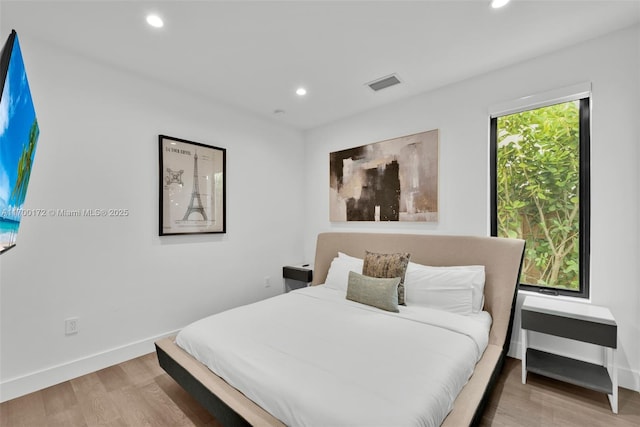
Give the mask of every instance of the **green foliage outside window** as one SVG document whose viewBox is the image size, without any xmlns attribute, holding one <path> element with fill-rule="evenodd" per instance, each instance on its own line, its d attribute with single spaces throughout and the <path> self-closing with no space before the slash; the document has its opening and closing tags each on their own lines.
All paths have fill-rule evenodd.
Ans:
<svg viewBox="0 0 640 427">
<path fill-rule="evenodd" d="M 497 193 L 498 235 L 503 237 L 522 238 L 526 240 L 526 253 L 520 283 L 573 290 L 579 290 L 579 173 L 580 169 L 579 148 L 579 103 L 575 101 L 551 106 L 500 117 L 498 118 L 497 157 Z"/>
</svg>

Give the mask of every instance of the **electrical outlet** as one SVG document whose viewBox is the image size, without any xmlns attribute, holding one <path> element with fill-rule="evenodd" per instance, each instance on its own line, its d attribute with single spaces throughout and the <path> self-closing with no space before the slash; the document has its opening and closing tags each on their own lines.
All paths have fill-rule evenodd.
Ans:
<svg viewBox="0 0 640 427">
<path fill-rule="evenodd" d="M 267 288 L 271 286 L 270 280 L 270 276 L 265 276 L 264 279 L 264 284 L 265 288 Z"/>
<path fill-rule="evenodd" d="M 79 319 L 76 317 L 71 318 L 65 319 L 65 335 L 70 335 L 77 334 L 79 331 Z"/>
</svg>

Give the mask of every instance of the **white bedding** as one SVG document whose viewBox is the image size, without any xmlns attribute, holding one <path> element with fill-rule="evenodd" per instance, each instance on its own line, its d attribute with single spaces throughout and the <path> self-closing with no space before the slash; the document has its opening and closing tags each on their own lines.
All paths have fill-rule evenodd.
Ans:
<svg viewBox="0 0 640 427">
<path fill-rule="evenodd" d="M 343 292 L 319 286 L 313 286 L 211 316 L 191 324 L 180 332 L 176 339 L 177 344 L 259 405 L 286 424 L 292 426 L 439 426 L 451 409 L 453 401 L 472 373 L 487 344 L 491 318 L 486 312 L 465 316 L 422 307 L 400 307 L 400 313 L 391 313 L 347 300 Z"/>
</svg>

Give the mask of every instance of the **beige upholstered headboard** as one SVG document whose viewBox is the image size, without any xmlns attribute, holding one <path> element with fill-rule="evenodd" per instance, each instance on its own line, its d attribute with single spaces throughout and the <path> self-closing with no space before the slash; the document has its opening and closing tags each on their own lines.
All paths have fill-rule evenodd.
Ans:
<svg viewBox="0 0 640 427">
<path fill-rule="evenodd" d="M 435 266 L 474 265 L 484 265 L 486 277 L 485 290 L 485 310 L 492 314 L 493 322 L 488 343 L 503 347 L 509 331 L 512 310 L 524 248 L 524 240 L 490 237 L 429 235 L 333 232 L 318 234 L 312 286 L 324 283 L 330 263 L 339 251 L 355 257 L 363 258 L 366 250 L 379 253 L 407 252 L 411 254 L 411 261 L 421 264 Z"/>
</svg>

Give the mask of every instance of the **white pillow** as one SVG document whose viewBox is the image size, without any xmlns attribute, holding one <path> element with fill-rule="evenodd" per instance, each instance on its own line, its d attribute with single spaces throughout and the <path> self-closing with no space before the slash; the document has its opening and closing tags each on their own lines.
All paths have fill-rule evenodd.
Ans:
<svg viewBox="0 0 640 427">
<path fill-rule="evenodd" d="M 364 262 L 363 259 L 350 256 L 344 253 L 340 252 L 338 252 L 338 256 L 339 258 L 353 262 L 357 262 L 362 263 Z"/>
<path fill-rule="evenodd" d="M 346 292 L 348 287 L 349 272 L 352 271 L 362 275 L 363 261 L 364 260 L 348 256 L 339 252 L 338 257 L 334 258 L 329 268 L 325 282 L 326 287 L 339 290 Z"/>
<path fill-rule="evenodd" d="M 472 299 L 473 291 L 471 287 L 458 287 L 432 288 L 427 286 L 425 287 L 412 287 L 410 293 L 408 287 L 405 291 L 406 293 L 405 297 L 407 306 L 417 305 L 446 311 L 463 315 L 468 315 L 472 314 Z"/>
<path fill-rule="evenodd" d="M 452 266 L 440 267 L 426 266 L 410 262 L 408 266 L 405 278 L 405 288 L 407 305 L 411 303 L 412 295 L 416 296 L 425 289 L 439 290 L 441 292 L 447 288 L 463 289 L 467 288 L 471 288 L 472 292 L 472 305 L 471 312 L 476 313 L 482 310 L 484 301 L 485 270 L 483 265 L 467 266 Z M 416 303 L 421 304 L 425 302 L 418 296 Z"/>
</svg>

